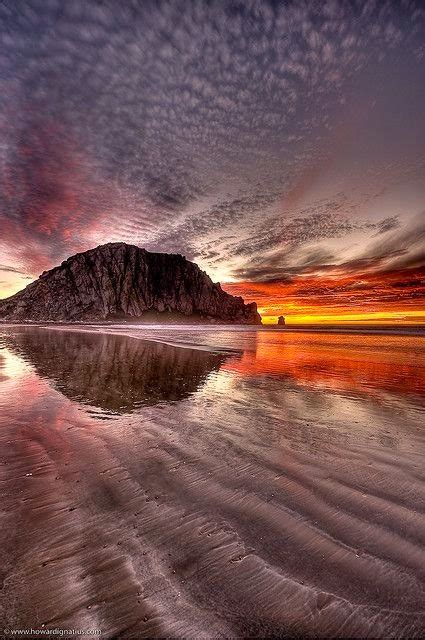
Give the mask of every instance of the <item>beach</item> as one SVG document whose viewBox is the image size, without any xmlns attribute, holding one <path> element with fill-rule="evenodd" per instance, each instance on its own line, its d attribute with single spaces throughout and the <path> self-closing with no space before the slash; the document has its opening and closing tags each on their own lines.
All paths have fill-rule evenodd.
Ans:
<svg viewBox="0 0 425 640">
<path fill-rule="evenodd" d="M 289 637 L 330 637 L 419 638 L 425 636 L 425 482 L 423 412 L 425 372 L 425 341 L 422 334 L 284 331 L 232 327 L 162 327 L 122 326 L 24 327 L 0 326 L 1 552 L 2 559 L 1 627 L 7 629 L 100 629 L 104 638 L 157 637 L 196 638 Z"/>
</svg>

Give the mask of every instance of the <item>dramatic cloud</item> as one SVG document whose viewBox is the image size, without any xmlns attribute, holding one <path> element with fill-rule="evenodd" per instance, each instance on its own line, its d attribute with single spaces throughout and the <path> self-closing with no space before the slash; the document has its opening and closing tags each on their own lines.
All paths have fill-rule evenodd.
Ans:
<svg viewBox="0 0 425 640">
<path fill-rule="evenodd" d="M 77 251 L 111 240 L 132 242 L 152 250 L 182 252 L 222 281 L 283 282 L 308 275 L 311 280 L 344 265 L 375 272 L 420 268 L 420 256 L 414 236 L 425 197 L 424 50 L 425 8 L 420 0 L 287 1 L 251 0 L 236 2 L 78 0 L 4 0 L 0 5 L 0 260 L 34 276 Z M 4 296 L 23 285 L 9 273 Z"/>
<path fill-rule="evenodd" d="M 22 274 L 22 271 L 21 271 L 13 266 L 0 264 L 0 271 L 11 273 L 15 273 Z"/>
</svg>

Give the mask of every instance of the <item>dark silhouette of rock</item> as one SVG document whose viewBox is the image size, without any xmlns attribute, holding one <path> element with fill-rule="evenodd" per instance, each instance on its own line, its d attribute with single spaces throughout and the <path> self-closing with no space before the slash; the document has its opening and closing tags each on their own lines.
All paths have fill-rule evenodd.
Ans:
<svg viewBox="0 0 425 640">
<path fill-rule="evenodd" d="M 278 326 L 285 326 L 285 320 L 284 316 L 279 316 L 278 319 L 278 323 L 277 321 Z"/>
<path fill-rule="evenodd" d="M 174 402 L 188 397 L 202 386 L 212 371 L 217 371 L 229 355 L 201 350 L 180 347 L 123 336 L 86 332 L 46 329 L 35 327 L 22 327 L 12 334 L 4 336 L 4 344 L 36 368 L 38 375 L 47 379 L 54 388 L 70 399 L 115 413 L 130 413 L 143 405 L 154 405 L 160 402 Z"/>
<path fill-rule="evenodd" d="M 43 273 L 37 280 L 15 295 L 0 301 L 0 319 L 8 321 L 71 321 L 128 320 L 213 322 L 236 324 L 261 324 L 261 318 L 257 311 L 256 303 L 245 304 L 242 298 L 233 296 L 223 291 L 220 284 L 216 284 L 196 265 L 178 254 L 152 253 L 133 245 L 122 243 L 110 243 L 70 257 L 59 266 Z"/>
</svg>

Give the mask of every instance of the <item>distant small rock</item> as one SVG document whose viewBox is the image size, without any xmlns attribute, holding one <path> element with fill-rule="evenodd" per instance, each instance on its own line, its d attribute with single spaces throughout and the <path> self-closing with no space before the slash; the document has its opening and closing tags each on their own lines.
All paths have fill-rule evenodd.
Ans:
<svg viewBox="0 0 425 640">
<path fill-rule="evenodd" d="M 278 317 L 278 323 L 277 321 L 278 326 L 285 326 L 285 320 L 284 315 L 283 317 L 282 315 Z"/>
</svg>

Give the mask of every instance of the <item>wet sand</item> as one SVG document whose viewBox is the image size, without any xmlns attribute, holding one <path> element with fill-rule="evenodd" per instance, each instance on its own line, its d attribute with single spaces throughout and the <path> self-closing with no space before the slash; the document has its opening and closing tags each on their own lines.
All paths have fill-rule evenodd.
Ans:
<svg viewBox="0 0 425 640">
<path fill-rule="evenodd" d="M 310 376 L 297 362 L 277 367 L 282 346 L 267 346 L 268 364 L 259 367 L 265 351 L 247 342 L 247 336 L 214 337 L 219 347 L 243 348 L 243 354 L 219 353 L 147 342 L 127 336 L 77 334 L 60 331 L 15 328 L 2 331 L 0 370 L 1 431 L 0 487 L 1 498 L 2 627 L 15 628 L 46 627 L 102 629 L 102 637 L 240 638 L 245 637 L 423 637 L 425 633 L 425 503 L 424 434 L 421 418 L 420 380 L 423 350 L 419 343 L 406 342 L 385 355 L 373 342 L 374 370 L 381 371 L 381 386 L 365 367 L 364 384 L 348 365 L 331 379 L 324 353 L 322 375 Z M 413 378 L 408 389 L 388 384 L 400 368 Z"/>
</svg>

